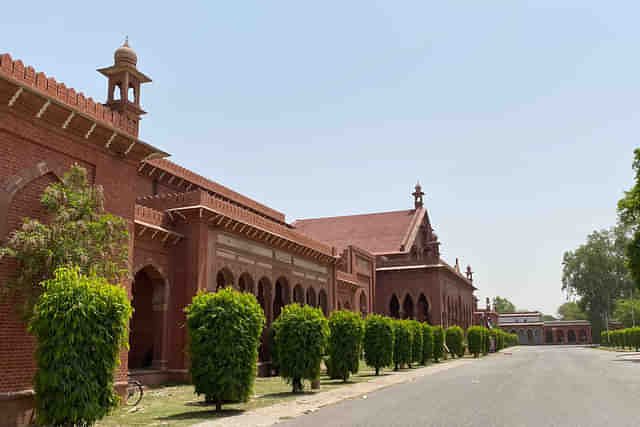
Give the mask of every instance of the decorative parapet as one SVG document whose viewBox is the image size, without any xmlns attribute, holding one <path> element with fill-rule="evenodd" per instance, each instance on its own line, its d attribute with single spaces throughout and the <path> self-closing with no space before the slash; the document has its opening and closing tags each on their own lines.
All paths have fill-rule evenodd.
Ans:
<svg viewBox="0 0 640 427">
<path fill-rule="evenodd" d="M 0 57 L 0 73 L 18 82 L 29 86 L 47 96 L 55 99 L 67 105 L 77 111 L 90 116 L 94 119 L 103 122 L 108 125 L 137 138 L 137 134 L 135 122 L 103 105 L 95 101 L 90 97 L 86 98 L 82 92 L 77 92 L 72 88 L 68 88 L 64 83 L 58 82 L 52 77 L 48 77 L 44 72 L 38 72 L 31 66 L 25 66 L 21 60 L 13 60 L 9 54 L 2 54 Z"/>
<path fill-rule="evenodd" d="M 340 282 L 344 282 L 352 285 L 359 286 L 360 286 L 356 274 L 346 272 L 338 270 L 337 272 L 336 270 L 336 279 Z"/>
<path fill-rule="evenodd" d="M 212 211 L 219 215 L 265 231 L 273 235 L 293 242 L 331 257 L 335 257 L 335 248 L 314 240 L 304 235 L 299 233 L 284 225 L 263 217 L 235 204 L 212 196 L 200 189 L 192 192 L 184 193 L 164 194 L 139 198 L 136 203 L 158 210 L 164 210 L 170 212 L 196 208 L 204 208 Z"/>
<path fill-rule="evenodd" d="M 135 215 L 134 219 L 145 223 L 165 228 L 169 227 L 167 215 L 163 212 L 158 211 L 151 208 L 136 204 L 135 207 Z"/>
<path fill-rule="evenodd" d="M 174 163 L 165 159 L 155 159 L 145 162 L 151 166 L 175 176 L 203 189 L 210 191 L 268 217 L 278 222 L 285 224 L 285 214 L 268 207 L 230 189 L 220 184 L 214 182 L 204 177 Z"/>
</svg>

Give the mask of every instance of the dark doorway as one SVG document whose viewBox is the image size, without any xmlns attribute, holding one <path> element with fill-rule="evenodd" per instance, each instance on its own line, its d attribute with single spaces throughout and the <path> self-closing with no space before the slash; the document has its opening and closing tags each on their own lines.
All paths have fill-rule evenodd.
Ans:
<svg viewBox="0 0 640 427">
<path fill-rule="evenodd" d="M 411 295 L 407 294 L 405 297 L 403 305 L 403 318 L 408 319 L 412 319 L 415 317 L 414 310 L 414 304 Z"/>
<path fill-rule="evenodd" d="M 393 318 L 398 318 L 400 317 L 399 313 L 400 307 L 398 299 L 395 294 L 394 294 L 391 299 L 389 307 L 390 316 Z"/>
<path fill-rule="evenodd" d="M 319 305 L 324 315 L 327 316 L 328 314 L 328 300 L 326 292 L 323 288 L 319 293 Z"/>
<path fill-rule="evenodd" d="M 429 305 L 427 300 L 424 294 L 421 294 L 418 301 L 417 314 L 417 320 L 431 324 L 429 312 Z"/>
<path fill-rule="evenodd" d="M 147 266 L 136 274 L 132 286 L 132 304 L 134 312 L 130 322 L 128 366 L 129 370 L 150 368 L 154 367 L 158 369 L 162 367 L 162 353 L 164 329 L 164 319 L 167 308 L 165 301 L 165 281 L 159 272 L 151 266 Z"/>
</svg>

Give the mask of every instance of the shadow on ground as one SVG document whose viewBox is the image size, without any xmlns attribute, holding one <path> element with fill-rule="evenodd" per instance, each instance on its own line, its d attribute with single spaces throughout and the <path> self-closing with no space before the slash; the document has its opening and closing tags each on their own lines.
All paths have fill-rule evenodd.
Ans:
<svg viewBox="0 0 640 427">
<path fill-rule="evenodd" d="M 236 409 L 224 409 L 224 408 L 220 411 L 215 411 L 215 409 L 203 411 L 194 411 L 179 413 L 164 417 L 158 417 L 157 420 L 162 421 L 167 421 L 186 420 L 195 419 L 199 420 L 207 418 L 225 418 L 239 415 L 245 412 L 244 410 Z"/>
</svg>

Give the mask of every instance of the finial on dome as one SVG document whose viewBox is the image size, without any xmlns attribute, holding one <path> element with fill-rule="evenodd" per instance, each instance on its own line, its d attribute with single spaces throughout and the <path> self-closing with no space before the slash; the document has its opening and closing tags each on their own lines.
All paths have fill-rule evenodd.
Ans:
<svg viewBox="0 0 640 427">
<path fill-rule="evenodd" d="M 114 54 L 114 59 L 115 65 L 129 65 L 135 68 L 137 64 L 137 56 L 134 50 L 130 47 L 129 42 L 128 36 L 126 36 L 123 45 L 116 50 Z"/>
<path fill-rule="evenodd" d="M 414 201 L 415 209 L 417 209 L 423 207 L 423 200 L 424 192 L 423 192 L 420 184 L 418 180 L 417 183 L 415 187 L 415 191 L 411 194 L 414 196 Z"/>
</svg>

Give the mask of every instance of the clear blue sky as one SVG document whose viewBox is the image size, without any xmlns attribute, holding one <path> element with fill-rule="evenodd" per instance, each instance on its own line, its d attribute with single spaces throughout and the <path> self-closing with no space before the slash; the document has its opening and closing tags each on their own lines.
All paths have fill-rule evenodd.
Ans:
<svg viewBox="0 0 640 427">
<path fill-rule="evenodd" d="M 526 2 L 376 2 L 372 1 L 274 2 L 171 2 L 168 8 L 161 2 L 66 2 L 55 7 L 45 2 L 4 2 L 0 49 L 98 100 L 105 100 L 106 82 L 94 69 L 112 64 L 112 54 L 127 33 L 139 58 L 139 69 L 154 78 L 142 91 L 142 103 L 149 113 L 141 124 L 141 138 L 169 152 L 176 162 L 286 213 L 288 220 L 411 208 L 411 190 L 417 179 L 422 183 L 432 223 L 441 239 L 443 257 L 452 264 L 457 257 L 474 268 L 479 298 L 498 295 L 509 298 L 519 307 L 552 313 L 565 300 L 560 289 L 562 252 L 577 247 L 590 231 L 615 224 L 615 204 L 632 180 L 631 162 L 640 118 L 639 2 L 557 1 Z"/>
</svg>

